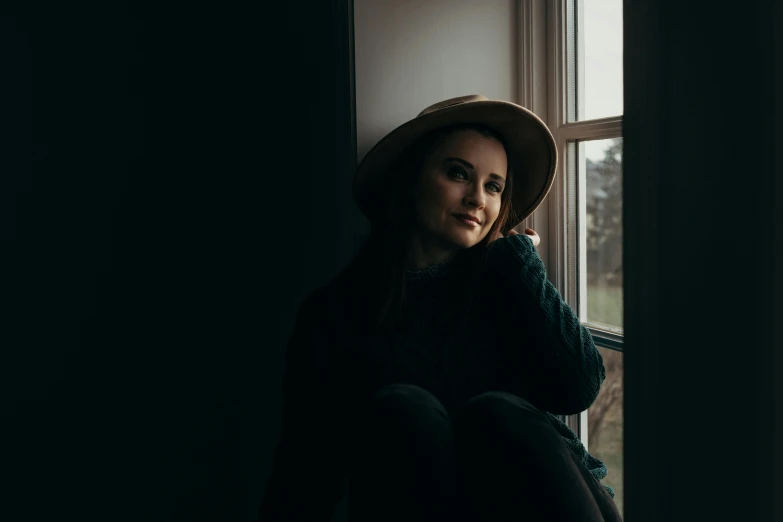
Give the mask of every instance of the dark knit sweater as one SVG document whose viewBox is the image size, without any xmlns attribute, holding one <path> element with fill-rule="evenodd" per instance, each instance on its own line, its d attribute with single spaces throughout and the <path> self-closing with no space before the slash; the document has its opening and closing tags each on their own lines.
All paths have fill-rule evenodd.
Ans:
<svg viewBox="0 0 783 522">
<path fill-rule="evenodd" d="M 586 410 L 595 400 L 605 376 L 603 362 L 588 331 L 546 277 L 544 266 L 529 237 L 517 234 L 492 242 L 481 276 L 480 301 L 466 318 L 450 312 L 465 282 L 455 260 L 407 275 L 405 315 L 394 330 L 381 334 L 369 327 L 372 278 L 367 270 L 347 270 L 328 285 L 314 292 L 301 306 L 287 349 L 284 381 L 283 427 L 261 509 L 261 520 L 297 520 L 328 521 L 342 496 L 354 426 L 363 404 L 379 387 L 394 383 L 412 383 L 433 392 L 452 416 L 473 396 L 495 389 L 522 396 L 543 411 L 571 450 L 599 481 L 608 473 L 603 463 L 589 454 L 574 433 L 554 415 L 573 414 Z"/>
</svg>

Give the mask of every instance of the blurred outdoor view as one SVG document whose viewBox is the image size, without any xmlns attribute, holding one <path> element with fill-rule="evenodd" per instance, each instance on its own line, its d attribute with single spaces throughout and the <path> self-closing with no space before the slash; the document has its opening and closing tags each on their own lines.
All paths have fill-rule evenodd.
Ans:
<svg viewBox="0 0 783 522">
<path fill-rule="evenodd" d="M 580 142 L 586 161 L 587 297 L 587 315 L 583 321 L 617 330 L 623 327 L 622 253 L 622 138 Z M 588 411 L 588 449 L 590 453 L 604 462 L 608 470 L 608 476 L 602 481 L 615 489 L 615 501 L 622 515 L 623 511 L 623 354 L 615 350 L 600 348 L 607 374 L 598 397 Z"/>
<path fill-rule="evenodd" d="M 587 316 L 581 320 L 613 329 L 622 329 L 623 324 L 622 317 L 622 138 L 580 142 L 579 146 L 583 148 L 586 159 L 586 215 L 587 299 L 588 305 Z"/>
<path fill-rule="evenodd" d="M 623 515 L 623 384 L 622 380 L 623 370 L 623 353 L 614 350 L 598 348 L 604 360 L 607 376 L 597 399 L 588 411 L 588 452 L 605 463 L 609 474 L 601 482 L 610 486 L 616 491 L 614 500 Z"/>
</svg>

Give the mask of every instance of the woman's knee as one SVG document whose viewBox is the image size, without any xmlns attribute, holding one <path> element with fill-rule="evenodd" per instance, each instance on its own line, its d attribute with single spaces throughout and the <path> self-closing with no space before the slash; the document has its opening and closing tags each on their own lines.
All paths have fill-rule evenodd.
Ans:
<svg viewBox="0 0 783 522">
<path fill-rule="evenodd" d="M 383 437 L 392 437 L 409 436 L 421 437 L 421 432 L 430 432 L 432 437 L 441 434 L 450 436 L 451 426 L 451 421 L 446 410 L 438 399 L 431 393 L 423 388 L 410 384 L 392 384 L 381 388 L 375 391 L 356 418 L 362 426 L 359 431 L 368 432 Z"/>
<path fill-rule="evenodd" d="M 545 426 L 555 432 L 544 413 L 528 401 L 516 395 L 502 391 L 488 391 L 471 398 L 463 407 L 456 421 L 462 425 L 468 425 L 470 429 L 474 428 L 489 429 L 495 432 L 506 428 L 518 431 L 519 426 L 532 423 Z"/>
<path fill-rule="evenodd" d="M 510 410 L 517 411 L 522 411 L 534 414 L 544 415 L 543 413 L 530 402 L 517 395 L 503 391 L 487 391 L 471 398 L 465 405 L 464 411 L 468 412 L 485 414 L 490 413 L 506 412 Z"/>
<path fill-rule="evenodd" d="M 444 407 L 435 396 L 423 388 L 407 384 L 395 384 L 378 389 L 372 396 L 366 407 L 355 416 L 356 427 L 353 431 L 356 437 L 356 448 L 365 448 L 372 452 L 381 448 L 386 455 L 396 455 L 400 458 L 408 458 L 397 454 L 408 453 L 412 455 L 425 453 L 434 455 L 440 451 L 447 452 L 452 444 L 452 432 L 451 421 Z"/>
<path fill-rule="evenodd" d="M 436 418 L 449 419 L 443 404 L 429 391 L 416 385 L 403 383 L 397 383 L 384 386 L 374 392 L 369 403 L 369 408 L 386 416 L 397 417 L 404 416 L 411 417 L 435 416 Z"/>
<path fill-rule="evenodd" d="M 351 484 L 352 509 L 361 514 L 358 518 L 370 520 L 378 519 L 389 510 L 397 511 L 396 519 L 411 518 L 433 520 L 447 520 L 449 515 L 441 512 L 451 509 L 455 489 L 456 465 L 451 427 L 446 411 L 440 402 L 432 393 L 418 386 L 407 384 L 393 384 L 376 390 L 371 396 L 367 408 L 359 418 L 360 425 L 356 444 L 352 445 L 349 472 Z"/>
</svg>

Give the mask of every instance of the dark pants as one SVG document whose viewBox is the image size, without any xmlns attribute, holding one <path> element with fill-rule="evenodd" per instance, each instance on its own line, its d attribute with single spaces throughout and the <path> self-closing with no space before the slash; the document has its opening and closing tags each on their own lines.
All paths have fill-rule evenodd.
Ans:
<svg viewBox="0 0 783 522">
<path fill-rule="evenodd" d="M 503 392 L 486 392 L 471 399 L 451 418 L 441 403 L 428 391 L 414 385 L 399 384 L 383 387 L 373 397 L 357 423 L 350 480 L 350 522 L 420 521 L 617 521 L 621 519 L 612 498 L 604 488 L 574 456 L 543 413 L 518 396 Z"/>
</svg>

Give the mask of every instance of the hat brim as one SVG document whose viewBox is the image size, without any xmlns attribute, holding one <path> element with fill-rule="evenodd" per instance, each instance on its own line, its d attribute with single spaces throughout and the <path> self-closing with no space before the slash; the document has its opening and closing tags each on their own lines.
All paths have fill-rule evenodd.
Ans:
<svg viewBox="0 0 783 522">
<path fill-rule="evenodd" d="M 401 154 L 417 140 L 440 128 L 467 123 L 484 125 L 498 132 L 506 141 L 508 165 L 513 171 L 512 215 L 504 228 L 508 230 L 516 226 L 531 214 L 544 200 L 554 182 L 557 164 L 557 149 L 553 138 L 546 125 L 532 112 L 518 105 L 506 101 L 487 100 L 454 105 L 418 117 L 396 128 L 375 145 L 362 160 L 355 173 L 353 187 L 354 197 L 360 209 L 372 223 L 382 219 L 388 188 L 384 182 L 388 177 L 389 171 Z"/>
</svg>

